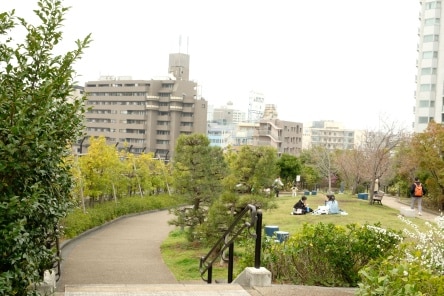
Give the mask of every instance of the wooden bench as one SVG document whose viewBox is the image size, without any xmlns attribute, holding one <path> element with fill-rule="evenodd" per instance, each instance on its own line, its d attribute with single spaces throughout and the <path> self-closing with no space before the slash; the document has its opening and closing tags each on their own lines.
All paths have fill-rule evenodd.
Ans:
<svg viewBox="0 0 444 296">
<path fill-rule="evenodd" d="M 377 192 L 379 193 L 374 194 L 372 204 L 375 204 L 375 202 L 380 204 L 381 206 L 382 204 L 382 200 L 385 193 L 381 191 Z"/>
</svg>

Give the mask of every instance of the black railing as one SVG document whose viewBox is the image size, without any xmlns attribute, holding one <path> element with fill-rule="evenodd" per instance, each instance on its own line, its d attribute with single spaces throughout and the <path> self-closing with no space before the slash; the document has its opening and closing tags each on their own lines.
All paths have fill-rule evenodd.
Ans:
<svg viewBox="0 0 444 296">
<path fill-rule="evenodd" d="M 254 267 L 258 269 L 260 268 L 261 237 L 262 225 L 262 212 L 257 210 L 255 206 L 249 204 L 238 214 L 233 222 L 219 239 L 206 256 L 201 257 L 200 262 L 200 272 L 203 280 L 210 284 L 212 283 L 212 267 L 214 262 L 220 257 L 225 260 L 224 255 L 228 247 L 228 283 L 232 283 L 233 279 L 234 245 L 235 240 L 246 228 L 251 236 L 255 238 L 255 260 Z M 245 222 L 239 227 L 240 222 L 242 222 L 244 217 L 250 211 L 250 220 Z M 251 229 L 255 226 L 255 233 L 251 233 Z M 204 278 L 205 273 L 207 273 L 207 279 Z"/>
</svg>

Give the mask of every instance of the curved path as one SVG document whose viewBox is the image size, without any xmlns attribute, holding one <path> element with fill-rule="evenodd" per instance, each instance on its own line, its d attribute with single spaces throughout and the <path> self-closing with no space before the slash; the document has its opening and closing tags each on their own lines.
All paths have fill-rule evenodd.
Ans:
<svg viewBox="0 0 444 296">
<path fill-rule="evenodd" d="M 158 289 L 162 289 L 162 284 L 179 284 L 162 259 L 160 249 L 161 243 L 175 227 L 168 225 L 168 220 L 174 218 L 165 211 L 156 211 L 148 213 L 122 218 L 97 229 L 84 234 L 79 237 L 64 244 L 62 251 L 63 256 L 61 277 L 57 284 L 56 292 L 65 292 L 65 285 L 69 286 L 94 284 L 99 285 L 159 285 Z M 336 288 L 301 286 L 279 285 L 273 285 L 269 287 L 255 287 L 247 290 L 249 295 L 258 296 L 278 295 L 285 296 L 295 295 L 320 296 L 354 295 L 356 289 L 350 288 Z M 399 202 L 397 198 L 389 196 L 384 196 L 382 204 L 391 208 L 400 209 L 409 206 Z M 438 215 L 424 211 L 422 216 L 416 217 L 433 222 Z M 208 291 L 197 295 L 210 295 Z M 237 291 L 232 291 L 238 295 L 245 295 Z M 180 295 L 178 294 L 169 294 L 164 291 L 168 295 Z M 227 294 L 214 294 L 218 295 L 229 295 Z"/>
<path fill-rule="evenodd" d="M 64 292 L 65 285 L 98 284 L 172 284 L 178 282 L 162 260 L 160 249 L 160 244 L 174 228 L 166 223 L 173 218 L 167 211 L 157 211 L 144 214 L 123 218 L 99 228 L 65 244 L 62 251 L 61 277 L 57 284 L 56 292 Z"/>
</svg>

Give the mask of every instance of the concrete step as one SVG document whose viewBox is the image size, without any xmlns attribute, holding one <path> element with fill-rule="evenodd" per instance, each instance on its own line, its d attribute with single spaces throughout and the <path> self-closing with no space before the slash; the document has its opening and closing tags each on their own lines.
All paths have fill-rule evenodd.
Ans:
<svg viewBox="0 0 444 296">
<path fill-rule="evenodd" d="M 250 296 L 250 294 L 237 284 L 162 284 L 160 285 L 66 285 L 64 294 L 60 293 L 61 295 L 68 296 Z"/>
</svg>

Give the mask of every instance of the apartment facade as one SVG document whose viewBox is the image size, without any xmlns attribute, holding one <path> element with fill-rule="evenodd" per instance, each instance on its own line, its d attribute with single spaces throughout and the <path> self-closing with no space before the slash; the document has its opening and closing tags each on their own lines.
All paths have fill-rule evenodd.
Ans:
<svg viewBox="0 0 444 296">
<path fill-rule="evenodd" d="M 302 150 L 302 141 L 303 127 L 302 123 L 286 121 L 284 121 L 274 118 L 264 118 L 259 121 L 259 125 L 256 129 L 255 133 L 253 136 L 253 145 L 258 146 L 270 146 L 276 149 L 279 156 L 285 153 L 295 156 L 299 156 Z"/>
<path fill-rule="evenodd" d="M 343 124 L 334 121 L 324 120 L 319 121 L 315 121 L 305 124 L 303 134 L 303 149 L 309 149 L 316 146 L 321 146 L 331 150 L 351 150 L 358 146 L 362 137 L 363 132 L 344 128 Z"/>
<path fill-rule="evenodd" d="M 441 1 L 433 0 L 419 1 L 421 9 L 419 14 L 420 24 L 418 31 L 419 40 L 418 45 L 417 72 L 416 80 L 415 103 L 414 112 L 415 116 L 414 127 L 414 132 L 420 132 L 424 131 L 431 120 L 440 123 L 444 122 L 444 46 L 444 26 L 440 26 L 444 19 L 442 5 Z"/>
<path fill-rule="evenodd" d="M 87 96 L 87 107 L 91 107 L 85 115 L 86 136 L 105 136 L 109 144 L 115 145 L 121 149 L 125 148 L 133 153 L 154 152 L 155 156 L 164 159 L 169 159 L 173 157 L 177 138 L 182 134 L 207 133 L 207 101 L 201 98 L 197 92 L 198 87 L 196 82 L 188 80 L 189 68 L 189 55 L 180 54 L 170 54 L 169 65 L 169 76 L 157 79 L 147 80 L 133 80 L 127 77 L 104 77 L 96 81 L 88 81 L 85 85 L 84 91 Z M 81 149 L 85 152 L 89 144 L 86 138 Z"/>
</svg>

